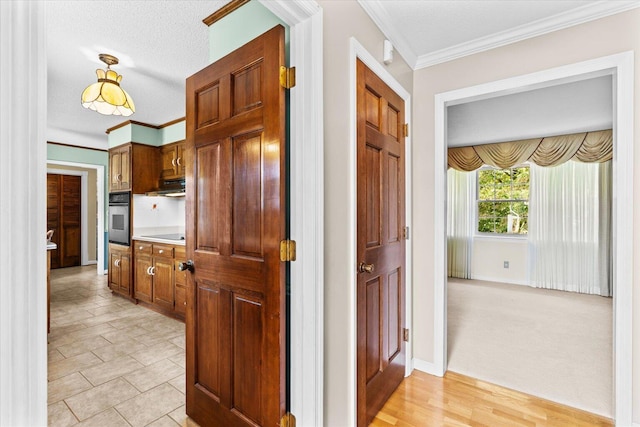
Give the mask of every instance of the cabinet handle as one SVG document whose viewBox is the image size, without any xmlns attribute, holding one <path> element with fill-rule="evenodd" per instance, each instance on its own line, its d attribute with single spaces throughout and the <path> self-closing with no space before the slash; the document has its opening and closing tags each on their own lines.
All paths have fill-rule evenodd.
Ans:
<svg viewBox="0 0 640 427">
<path fill-rule="evenodd" d="M 149 266 L 146 271 L 147 274 L 150 275 L 151 275 L 151 266 Z"/>
<path fill-rule="evenodd" d="M 121 174 L 117 174 L 116 177 L 116 181 L 121 182 L 121 176 L 122 176 Z"/>
<path fill-rule="evenodd" d="M 165 251 L 161 249 L 160 251 L 159 249 L 159 254 L 161 254 Z"/>
<path fill-rule="evenodd" d="M 120 259 L 116 259 L 114 262 L 114 264 L 116 267 L 120 267 L 120 261 L 121 261 Z"/>
<path fill-rule="evenodd" d="M 187 304 L 186 300 L 184 303 L 185 307 Z"/>
<path fill-rule="evenodd" d="M 174 158 L 172 158 L 172 166 L 176 167 L 174 166 L 176 166 L 176 159 Z"/>
<path fill-rule="evenodd" d="M 180 166 L 181 166 L 181 157 L 178 157 L 176 161 L 177 165 Z"/>
<path fill-rule="evenodd" d="M 150 267 L 150 275 L 154 276 L 155 274 L 155 266 L 151 266 L 153 267 Z"/>
<path fill-rule="evenodd" d="M 139 250 L 142 251 L 143 250 L 143 246 L 139 246 Z"/>
</svg>

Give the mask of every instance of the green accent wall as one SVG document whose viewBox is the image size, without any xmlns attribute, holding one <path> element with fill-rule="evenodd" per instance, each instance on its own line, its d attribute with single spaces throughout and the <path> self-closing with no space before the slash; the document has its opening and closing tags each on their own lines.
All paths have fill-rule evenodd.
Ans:
<svg viewBox="0 0 640 427">
<path fill-rule="evenodd" d="M 160 129 L 159 128 L 161 145 L 163 145 L 178 141 L 186 140 L 186 120 L 171 125 Z"/>
<path fill-rule="evenodd" d="M 133 123 L 111 131 L 108 136 L 108 147 L 112 148 L 126 143 L 133 142 L 154 146 L 159 146 L 186 139 L 186 125 L 184 120 L 172 125 L 158 129 Z"/>
<path fill-rule="evenodd" d="M 289 27 L 282 21 L 258 1 L 253 0 L 213 24 L 209 28 L 209 33 L 210 53 L 209 57 L 211 64 L 277 25 L 280 24 L 285 28 L 285 45 L 288 59 L 289 45 Z"/>
</svg>

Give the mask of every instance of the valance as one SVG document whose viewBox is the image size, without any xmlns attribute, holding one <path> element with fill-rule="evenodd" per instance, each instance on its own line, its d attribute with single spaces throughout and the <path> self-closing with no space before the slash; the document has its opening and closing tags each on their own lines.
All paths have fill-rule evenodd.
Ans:
<svg viewBox="0 0 640 427">
<path fill-rule="evenodd" d="M 463 171 L 473 171 L 486 164 L 503 169 L 517 165 L 527 161 L 531 161 L 540 166 L 555 166 L 573 159 L 584 163 L 599 162 L 605 162 L 613 158 L 613 144 L 612 129 L 606 130 L 523 140 L 454 148 L 448 148 L 448 167 Z"/>
</svg>

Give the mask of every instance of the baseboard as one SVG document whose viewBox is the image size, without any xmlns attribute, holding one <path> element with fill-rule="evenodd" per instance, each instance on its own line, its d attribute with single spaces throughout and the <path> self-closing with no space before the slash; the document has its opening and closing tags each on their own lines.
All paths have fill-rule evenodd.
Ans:
<svg viewBox="0 0 640 427">
<path fill-rule="evenodd" d="M 86 265 L 97 265 L 98 261 L 97 263 L 97 260 L 90 260 L 88 261 L 87 261 Z"/>
<path fill-rule="evenodd" d="M 484 281 L 500 283 L 520 285 L 523 286 L 531 286 L 526 281 L 520 280 L 515 280 L 503 278 L 497 278 L 484 276 L 480 276 L 472 275 L 472 280 Z"/>
<path fill-rule="evenodd" d="M 412 360 L 413 368 L 431 375 L 441 377 L 445 374 L 442 372 L 431 362 L 429 362 L 415 358 Z"/>
</svg>

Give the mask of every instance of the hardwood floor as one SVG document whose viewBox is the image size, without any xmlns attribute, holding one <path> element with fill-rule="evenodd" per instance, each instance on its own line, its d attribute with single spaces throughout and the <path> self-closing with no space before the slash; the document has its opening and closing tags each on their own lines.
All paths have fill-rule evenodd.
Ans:
<svg viewBox="0 0 640 427">
<path fill-rule="evenodd" d="M 398 427 L 455 426 L 493 427 L 544 426 L 553 427 L 614 426 L 613 422 L 609 419 L 475 379 L 448 371 L 444 378 L 435 377 L 415 370 L 412 375 L 403 381 L 370 425 L 376 427 L 400 426 Z"/>
</svg>

